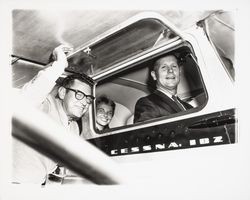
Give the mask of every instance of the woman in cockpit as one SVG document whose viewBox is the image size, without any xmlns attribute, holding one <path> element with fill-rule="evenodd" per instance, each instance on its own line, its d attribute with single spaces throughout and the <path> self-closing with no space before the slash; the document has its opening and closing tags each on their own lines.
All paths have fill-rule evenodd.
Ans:
<svg viewBox="0 0 250 200">
<path fill-rule="evenodd" d="M 115 109 L 115 105 L 114 101 L 113 101 L 107 97 L 103 95 L 98 98 L 97 97 L 96 104 L 96 127 L 98 131 L 103 131 L 109 129 L 109 124 L 111 121 L 113 117 Z"/>
</svg>

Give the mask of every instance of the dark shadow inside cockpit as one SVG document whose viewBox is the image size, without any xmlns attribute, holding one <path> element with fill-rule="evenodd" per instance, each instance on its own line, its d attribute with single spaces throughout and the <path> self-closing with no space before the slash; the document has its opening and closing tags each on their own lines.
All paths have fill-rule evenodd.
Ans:
<svg viewBox="0 0 250 200">
<path fill-rule="evenodd" d="M 133 124 L 134 111 L 135 105 L 138 99 L 145 96 L 149 95 L 155 89 L 150 74 L 150 68 L 158 57 L 164 55 L 164 53 L 155 57 L 139 63 L 135 65 L 124 71 L 98 82 L 96 90 L 96 95 L 97 97 L 104 94 L 114 101 L 116 104 L 116 108 L 114 116 L 110 124 L 110 129 L 115 128 Z M 181 78 L 180 83 L 178 87 L 178 96 L 184 101 L 191 105 L 195 108 L 200 107 L 206 103 L 207 98 L 200 71 L 196 61 L 194 60 L 195 58 L 192 54 L 191 50 L 187 47 L 183 47 L 177 49 L 173 51 L 181 60 Z"/>
</svg>

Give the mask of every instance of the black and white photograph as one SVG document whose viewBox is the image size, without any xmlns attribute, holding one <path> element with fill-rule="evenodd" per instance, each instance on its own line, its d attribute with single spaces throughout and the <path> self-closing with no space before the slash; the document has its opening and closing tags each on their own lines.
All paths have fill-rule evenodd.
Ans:
<svg viewBox="0 0 250 200">
<path fill-rule="evenodd" d="M 1 87 L 6 93 L 1 106 L 3 120 L 6 124 L 1 145 L 2 157 L 1 175 L 3 191 L 0 199 L 67 199 L 71 198 L 104 199 L 237 199 L 245 200 L 250 198 L 250 192 L 246 189 L 250 186 L 249 159 L 249 137 L 244 122 L 247 112 L 246 96 L 247 88 L 240 87 L 242 83 L 246 87 L 244 79 L 247 74 L 241 74 L 241 68 L 247 68 L 241 52 L 247 53 L 247 48 L 242 52 L 241 45 L 246 44 L 245 15 L 247 3 L 220 6 L 194 9 L 185 7 L 172 4 L 168 7 L 166 2 L 157 6 L 147 6 L 142 2 L 124 9 L 125 1 L 118 8 L 104 2 L 86 4 L 77 2 L 48 3 L 46 7 L 43 3 L 15 5 L 13 0 L 10 4 L 2 4 L 1 24 L 5 30 L 1 35 L 1 42 L 6 43 L 6 47 L 2 47 L 3 64 L 1 74 L 4 78 Z"/>
</svg>

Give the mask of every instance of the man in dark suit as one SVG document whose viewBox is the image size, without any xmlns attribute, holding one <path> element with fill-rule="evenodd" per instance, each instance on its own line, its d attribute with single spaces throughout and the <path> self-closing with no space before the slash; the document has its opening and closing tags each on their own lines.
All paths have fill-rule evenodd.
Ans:
<svg viewBox="0 0 250 200">
<path fill-rule="evenodd" d="M 151 76 L 156 83 L 156 90 L 151 94 L 145 97 L 140 98 L 137 102 L 135 106 L 134 123 L 140 122 L 159 117 L 165 116 L 183 111 L 192 108 L 192 106 L 185 102 L 179 99 L 177 95 L 177 88 L 180 81 L 180 66 L 178 60 L 176 56 L 171 54 L 168 54 L 158 59 L 155 63 L 151 72 Z"/>
</svg>

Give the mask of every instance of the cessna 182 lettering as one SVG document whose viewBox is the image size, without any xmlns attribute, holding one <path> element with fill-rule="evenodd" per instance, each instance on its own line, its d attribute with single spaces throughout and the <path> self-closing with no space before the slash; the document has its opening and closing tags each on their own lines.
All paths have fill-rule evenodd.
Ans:
<svg viewBox="0 0 250 200">
<path fill-rule="evenodd" d="M 138 147 L 140 146 L 135 147 L 119 149 L 120 150 L 116 149 L 112 150 L 110 152 L 111 155 L 119 155 L 131 153 L 135 153 L 151 151 L 153 150 L 156 151 L 164 150 L 174 148 L 182 147 L 182 143 L 178 144 L 175 142 L 171 142 L 171 143 L 167 145 L 165 143 L 159 144 L 149 145 Z M 189 143 L 190 147 L 194 146 L 198 146 L 212 144 L 223 143 L 223 139 L 222 136 L 219 136 L 215 137 L 211 138 L 213 139 L 207 138 L 203 138 L 196 140 L 198 139 L 189 140 Z"/>
<path fill-rule="evenodd" d="M 148 154 L 163 153 L 168 154 L 170 150 L 176 150 L 218 145 L 237 143 L 237 116 L 234 97 L 234 26 L 231 12 L 217 11 L 208 13 L 191 26 L 184 29 L 178 28 L 159 12 L 152 12 L 132 13 L 132 17 L 128 17 L 120 23 L 112 27 L 109 23 L 109 28 L 102 32 L 98 27 L 94 34 L 91 26 L 86 28 L 91 28 L 91 34 L 85 33 L 85 43 L 77 43 L 78 34 L 73 37 L 68 37 L 68 41 L 78 46 L 68 56 L 69 65 L 61 79 L 71 73 L 86 74 L 94 80 L 93 93 L 96 99 L 104 94 L 114 101 L 116 106 L 108 129 L 101 131 L 96 128 L 97 108 L 94 101 L 84 119 L 79 121 L 82 137 L 109 156 L 119 161 L 124 162 L 133 155 L 147 158 Z M 185 109 L 180 112 L 164 116 L 154 117 L 144 121 L 134 121 L 136 103 L 140 98 L 150 95 L 154 90 L 153 81 L 150 73 L 150 69 L 158 59 L 173 53 L 180 60 L 181 66 L 180 80 L 177 93 L 181 100 L 191 105 L 191 109 Z M 20 88 L 41 70 L 46 66 L 50 47 L 43 46 L 43 55 L 36 56 L 40 43 L 35 44 L 37 50 L 30 48 L 22 51 L 21 47 L 23 29 L 30 25 L 35 25 L 41 16 L 41 11 L 13 10 L 13 16 L 14 40 L 12 56 L 13 78 L 13 88 Z M 84 170 L 73 166 L 70 162 L 74 155 L 68 155 L 66 163 L 75 170 Z M 14 132 L 13 135 L 26 143 L 30 144 L 26 137 Z M 28 25 L 21 21 L 29 18 L 33 16 L 34 21 Z M 86 64 L 78 63 L 78 57 L 86 56 Z M 47 150 L 46 154 L 58 155 L 52 150 Z M 41 41 L 38 37 L 35 43 Z M 90 38 L 92 34 L 96 37 Z M 53 144 L 58 142 L 53 140 Z"/>
</svg>

